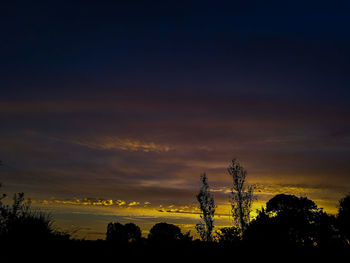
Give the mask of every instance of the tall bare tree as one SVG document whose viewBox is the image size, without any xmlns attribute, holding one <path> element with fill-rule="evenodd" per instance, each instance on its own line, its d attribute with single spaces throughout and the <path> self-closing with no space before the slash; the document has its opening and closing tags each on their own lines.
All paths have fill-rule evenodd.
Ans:
<svg viewBox="0 0 350 263">
<path fill-rule="evenodd" d="M 247 185 L 245 184 L 247 172 L 236 159 L 233 159 L 230 164 L 228 168 L 228 172 L 232 178 L 233 182 L 231 190 L 231 210 L 234 221 L 236 225 L 240 230 L 242 234 L 249 223 L 250 219 L 250 215 L 252 203 L 255 198 L 253 194 L 255 186 L 251 185 Z"/>
<path fill-rule="evenodd" d="M 202 221 L 196 225 L 196 229 L 200 236 L 203 241 L 211 242 L 213 240 L 212 233 L 214 226 L 214 220 L 215 208 L 216 208 L 213 195 L 210 193 L 210 189 L 208 184 L 208 180 L 206 175 L 205 173 L 201 175 L 200 179 L 202 183 L 202 185 L 199 192 L 197 196 L 197 199 L 199 203 L 199 207 L 202 212 L 201 217 Z"/>
</svg>

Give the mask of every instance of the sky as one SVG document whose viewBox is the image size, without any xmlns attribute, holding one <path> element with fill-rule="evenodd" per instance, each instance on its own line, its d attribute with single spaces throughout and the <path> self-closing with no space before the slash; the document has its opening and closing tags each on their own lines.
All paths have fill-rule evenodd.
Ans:
<svg viewBox="0 0 350 263">
<path fill-rule="evenodd" d="M 231 181 L 227 168 L 233 158 L 237 158 L 248 172 L 247 183 L 256 185 L 257 200 L 252 208 L 258 209 L 277 193 L 284 193 L 308 197 L 330 213 L 336 213 L 338 200 L 350 191 L 350 26 L 349 1 L 68 1 L 11 1 L 0 5 L 0 161 L 0 178 L 3 193 L 23 192 L 32 199 L 32 205 L 52 214 L 58 226 L 86 239 L 104 238 L 107 224 L 112 221 L 133 222 L 139 225 L 145 233 L 157 222 L 169 222 L 195 233 L 194 226 L 199 220 L 196 195 L 200 187 L 200 175 L 205 172 L 217 204 L 216 226 L 231 225 L 229 201 Z"/>
</svg>

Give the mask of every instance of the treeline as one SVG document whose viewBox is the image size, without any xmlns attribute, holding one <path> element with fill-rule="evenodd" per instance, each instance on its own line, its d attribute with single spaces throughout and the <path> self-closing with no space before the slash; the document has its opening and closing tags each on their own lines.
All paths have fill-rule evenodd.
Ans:
<svg viewBox="0 0 350 263">
<path fill-rule="evenodd" d="M 246 184 L 247 172 L 241 164 L 234 158 L 227 169 L 229 175 L 232 179 L 231 193 L 230 198 L 232 218 L 233 218 L 236 226 L 222 228 L 214 232 L 215 201 L 211 193 L 206 174 L 201 175 L 202 186 L 197 196 L 199 207 L 202 212 L 201 216 L 201 222 L 196 225 L 196 229 L 201 237 L 201 241 L 211 242 L 215 242 L 225 247 L 239 246 L 252 247 L 311 248 L 350 248 L 350 194 L 339 201 L 338 214 L 334 215 L 327 214 L 322 208 L 318 208 L 315 202 L 305 197 L 298 197 L 293 195 L 279 194 L 275 196 L 267 202 L 265 207 L 257 211 L 257 217 L 251 221 L 250 217 L 252 204 L 257 198 L 254 194 L 255 186 Z"/>
<path fill-rule="evenodd" d="M 259 247 L 302 248 L 350 248 L 350 212 L 350 194 L 339 201 L 339 210 L 337 215 L 329 215 L 320 208 L 311 200 L 305 197 L 299 197 L 292 195 L 278 194 L 271 199 L 266 203 L 266 207 L 261 209 L 258 213 L 257 217 L 250 222 L 243 231 L 237 227 L 224 227 L 212 232 L 210 240 L 206 237 L 194 240 L 190 233 L 182 233 L 180 228 L 174 225 L 165 223 L 157 223 L 151 229 L 147 238 L 142 238 L 140 229 L 137 225 L 130 223 L 123 225 L 119 223 L 109 223 L 107 229 L 106 238 L 107 242 L 113 243 L 119 246 L 140 244 L 145 245 L 170 246 L 178 245 L 181 246 L 201 246 L 204 244 L 214 247 L 234 248 L 241 247 Z"/>
<path fill-rule="evenodd" d="M 140 227 L 133 223 L 124 224 L 111 222 L 106 227 L 106 240 L 88 241 L 72 239 L 69 234 L 56 230 L 53 226 L 53 218 L 48 214 L 31 211 L 29 201 L 24 199 L 23 194 L 15 194 L 12 206 L 5 205 L 0 202 L 0 245 L 43 244 L 55 244 L 68 245 L 81 244 L 85 242 L 91 245 L 93 243 L 113 249 L 122 248 L 150 247 L 217 248 L 275 247 L 286 248 L 350 248 L 350 194 L 339 201 L 339 207 L 337 215 L 331 215 L 326 213 L 311 200 L 305 197 L 298 197 L 293 195 L 279 194 L 275 196 L 267 202 L 265 207 L 258 211 L 257 217 L 247 224 L 243 231 L 238 226 L 220 228 L 212 231 L 210 240 L 203 236 L 199 239 L 194 239 L 189 232 L 183 234 L 179 227 L 165 222 L 157 223 L 151 228 L 147 237 L 142 237 Z"/>
<path fill-rule="evenodd" d="M 46 244 L 45 246 L 52 244 L 76 249 L 80 247 L 102 250 L 115 250 L 157 248 L 218 248 L 237 249 L 257 247 L 276 248 L 339 248 L 350 249 L 350 194 L 339 200 L 338 213 L 332 216 L 316 206 L 315 202 L 305 197 L 298 197 L 293 195 L 279 194 L 270 199 L 265 206 L 258 211 L 256 218 L 249 220 L 253 201 L 257 199 L 254 194 L 255 187 L 246 184 L 247 171 L 234 158 L 228 168 L 228 173 L 232 179 L 232 183 L 230 199 L 232 210 L 232 216 L 235 223 L 233 227 L 215 228 L 215 201 L 210 189 L 207 175 L 203 174 L 200 178 L 202 185 L 196 197 L 201 211 L 200 221 L 195 227 L 201 239 L 194 239 L 190 232 L 182 233 L 181 229 L 177 226 L 163 222 L 155 224 L 150 230 L 147 237 L 142 237 L 140 228 L 133 223 L 122 224 L 117 222 L 111 222 L 106 227 L 106 236 L 105 240 L 90 241 L 73 239 L 68 233 L 55 229 L 51 215 L 46 213 L 33 211 L 30 206 L 30 200 L 25 199 L 23 193 L 15 194 L 12 205 L 5 205 L 2 201 L 5 195 L 0 196 L 0 247 L 17 247 L 21 245 Z"/>
</svg>

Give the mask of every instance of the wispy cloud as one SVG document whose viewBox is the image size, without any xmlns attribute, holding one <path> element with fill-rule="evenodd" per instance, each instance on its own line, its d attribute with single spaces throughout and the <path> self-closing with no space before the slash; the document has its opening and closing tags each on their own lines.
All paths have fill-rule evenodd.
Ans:
<svg viewBox="0 0 350 263">
<path fill-rule="evenodd" d="M 57 138 L 53 139 L 61 140 L 82 146 L 97 150 L 115 150 L 135 152 L 167 152 L 173 149 L 168 145 L 159 144 L 152 141 L 146 141 L 133 138 L 123 138 L 115 136 L 98 136 L 100 137 L 81 139 Z"/>
<path fill-rule="evenodd" d="M 81 199 L 68 199 L 62 200 L 58 199 L 44 200 L 38 200 L 33 202 L 45 205 L 53 205 L 58 204 L 69 205 L 88 206 L 92 206 L 113 207 L 123 207 L 140 206 L 141 204 L 142 203 L 135 201 L 131 201 L 129 202 L 122 200 L 102 199 L 96 198 L 85 198 Z M 145 206 L 147 204 L 152 204 L 149 202 L 144 202 Z"/>
</svg>

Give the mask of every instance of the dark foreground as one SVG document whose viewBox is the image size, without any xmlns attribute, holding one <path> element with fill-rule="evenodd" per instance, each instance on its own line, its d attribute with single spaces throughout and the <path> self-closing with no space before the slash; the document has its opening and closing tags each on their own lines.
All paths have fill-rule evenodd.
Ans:
<svg viewBox="0 0 350 263">
<path fill-rule="evenodd" d="M 203 261 L 208 262 L 217 262 L 222 260 L 237 261 L 246 261 L 269 260 L 283 262 L 287 260 L 308 261 L 317 262 L 326 258 L 330 259 L 334 262 L 339 259 L 346 262 L 349 258 L 350 254 L 350 248 L 303 248 L 280 246 L 269 246 L 261 244 L 261 246 L 252 246 L 248 244 L 236 246 L 223 246 L 217 243 L 210 244 L 202 242 L 194 242 L 187 244 L 138 244 L 122 245 L 122 246 L 101 240 L 94 241 L 80 240 L 70 240 L 66 241 L 43 243 L 30 243 L 24 244 L 20 242 L 1 244 L 1 257 L 0 262 L 109 262 L 119 262 L 150 261 L 159 261 L 164 262 L 173 261 L 193 260 L 197 262 Z"/>
</svg>

